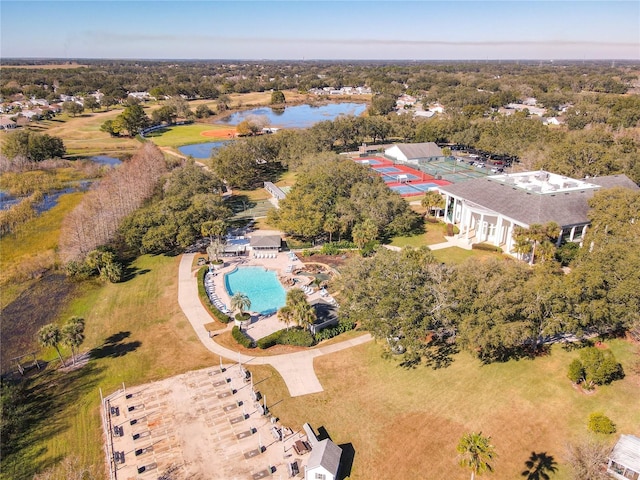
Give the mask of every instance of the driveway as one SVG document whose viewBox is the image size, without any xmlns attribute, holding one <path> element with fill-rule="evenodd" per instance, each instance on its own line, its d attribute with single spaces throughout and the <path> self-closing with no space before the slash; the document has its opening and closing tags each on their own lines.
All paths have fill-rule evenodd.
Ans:
<svg viewBox="0 0 640 480">
<path fill-rule="evenodd" d="M 198 294 L 198 287 L 197 270 L 192 268 L 195 253 L 182 255 L 179 268 L 178 299 L 179 304 L 201 342 L 210 351 L 225 358 L 247 364 L 270 365 L 276 369 L 283 379 L 292 397 L 324 391 L 315 373 L 313 366 L 314 358 L 365 343 L 373 339 L 369 333 L 335 344 L 294 353 L 269 356 L 253 357 L 240 353 L 219 345 L 210 336 L 204 325 L 214 321 L 201 303 Z"/>
</svg>

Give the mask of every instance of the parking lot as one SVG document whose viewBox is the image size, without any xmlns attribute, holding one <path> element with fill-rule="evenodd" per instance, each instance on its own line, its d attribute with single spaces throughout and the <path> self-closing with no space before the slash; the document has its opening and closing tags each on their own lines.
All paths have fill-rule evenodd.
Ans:
<svg viewBox="0 0 640 480">
<path fill-rule="evenodd" d="M 103 400 L 103 421 L 106 439 L 106 453 L 112 479 L 155 479 L 163 475 L 172 479 L 259 479 L 276 474 L 287 479 L 293 463 L 302 476 L 309 453 L 299 454 L 293 445 L 306 439 L 304 432 L 296 432 L 282 425 L 268 413 L 268 405 L 254 384 L 250 374 L 241 364 L 224 367 L 219 366 L 191 372 L 157 382 L 119 390 Z"/>
</svg>

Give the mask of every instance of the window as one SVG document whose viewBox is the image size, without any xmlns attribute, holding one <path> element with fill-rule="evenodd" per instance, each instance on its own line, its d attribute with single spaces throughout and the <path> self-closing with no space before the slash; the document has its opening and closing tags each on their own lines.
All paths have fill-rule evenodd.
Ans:
<svg viewBox="0 0 640 480">
<path fill-rule="evenodd" d="M 319 473 L 315 473 L 315 480 L 326 480 L 326 476 L 323 474 Z"/>
</svg>

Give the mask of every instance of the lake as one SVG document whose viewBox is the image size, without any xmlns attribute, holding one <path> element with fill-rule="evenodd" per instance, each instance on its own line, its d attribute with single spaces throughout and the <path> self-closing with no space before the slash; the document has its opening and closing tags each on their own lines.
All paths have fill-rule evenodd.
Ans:
<svg viewBox="0 0 640 480">
<path fill-rule="evenodd" d="M 343 102 L 345 103 L 332 103 L 320 106 L 302 105 L 290 106 L 282 110 L 275 110 L 269 107 L 263 107 L 234 113 L 216 122 L 218 124 L 235 125 L 252 116 L 265 116 L 269 122 L 268 126 L 283 128 L 308 128 L 321 121 L 334 119 L 341 115 L 347 115 L 360 116 L 366 109 L 368 105 L 361 103 Z M 184 155 L 199 159 L 209 159 L 213 151 L 222 147 L 226 142 L 219 141 L 194 144 L 178 147 L 179 151 Z"/>
<path fill-rule="evenodd" d="M 283 110 L 274 110 L 269 107 L 263 107 L 234 113 L 217 121 L 218 124 L 236 125 L 252 116 L 264 116 L 268 118 L 269 122 L 268 126 L 284 128 L 308 128 L 321 121 L 328 120 L 333 120 L 341 115 L 346 115 L 359 116 L 366 110 L 367 105 L 363 103 L 357 103 L 345 102 L 343 103 L 332 103 L 319 106 L 303 105 L 299 105 L 287 107 Z"/>
</svg>

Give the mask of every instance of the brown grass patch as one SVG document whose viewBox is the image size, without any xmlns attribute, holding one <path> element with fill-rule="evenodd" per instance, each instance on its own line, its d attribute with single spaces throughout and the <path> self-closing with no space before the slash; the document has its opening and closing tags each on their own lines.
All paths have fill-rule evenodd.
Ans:
<svg viewBox="0 0 640 480">
<path fill-rule="evenodd" d="M 229 127 L 231 128 L 226 128 L 211 130 L 204 131 L 199 134 L 205 137 L 222 138 L 223 139 L 236 137 L 237 133 L 235 127 Z"/>
</svg>

